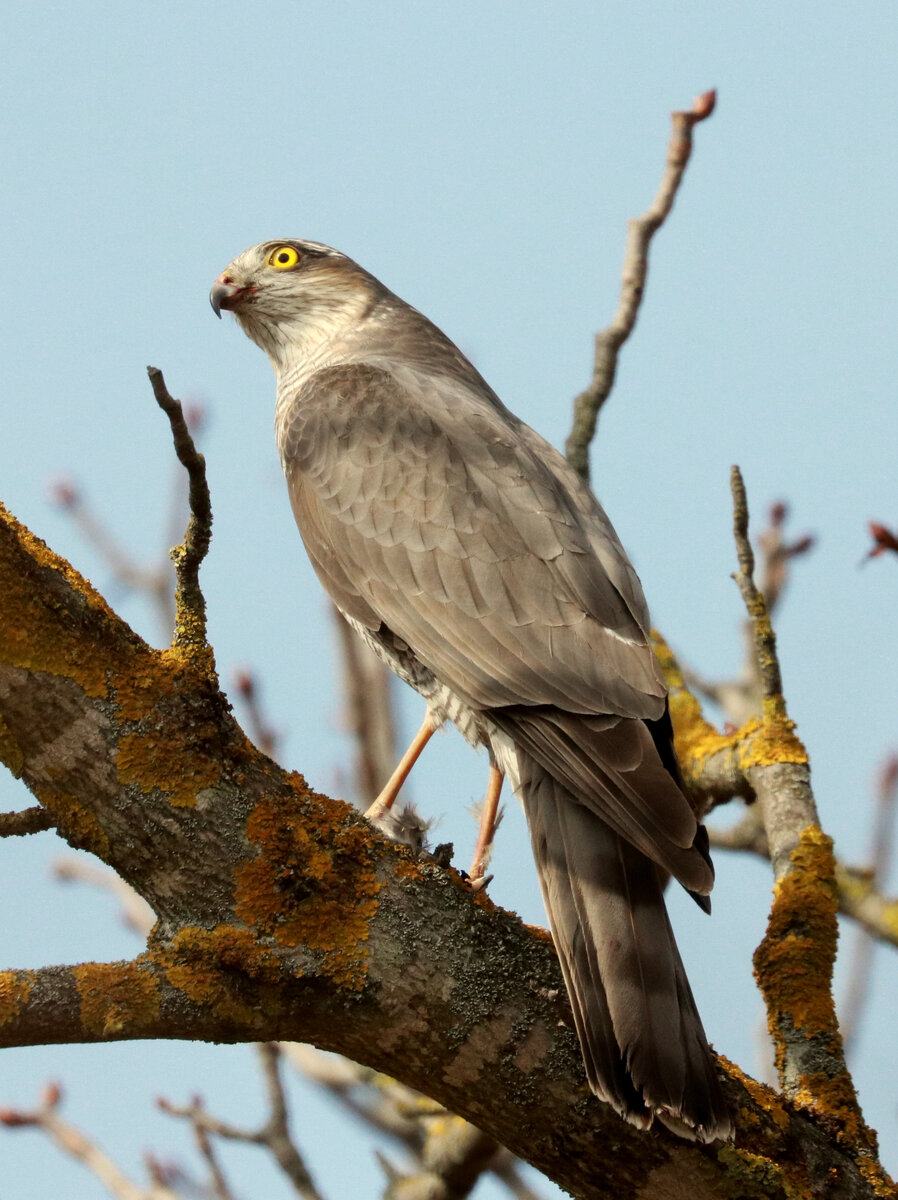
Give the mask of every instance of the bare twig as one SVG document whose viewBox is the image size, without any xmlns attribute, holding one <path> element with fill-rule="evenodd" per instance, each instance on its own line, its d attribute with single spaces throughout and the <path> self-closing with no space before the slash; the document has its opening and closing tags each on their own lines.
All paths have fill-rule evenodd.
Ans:
<svg viewBox="0 0 898 1200">
<path fill-rule="evenodd" d="M 393 693 L 393 676 L 385 665 L 351 628 L 337 609 L 332 608 L 340 646 L 347 724 L 356 742 L 355 789 L 358 799 L 366 806 L 375 800 L 384 784 L 389 779 L 398 759 Z"/>
<path fill-rule="evenodd" d="M 469 1195 L 483 1173 L 490 1170 L 501 1148 L 497 1142 L 460 1117 L 442 1112 L 438 1116 L 430 1118 L 428 1134 L 421 1152 L 419 1165 L 407 1172 L 400 1171 L 388 1163 L 384 1156 L 379 1156 L 388 1177 L 388 1185 L 384 1193 L 384 1200 L 403 1200 L 407 1197 L 420 1197 L 427 1200 L 462 1200 Z"/>
<path fill-rule="evenodd" d="M 234 1196 L 219 1163 L 208 1131 L 198 1117 L 202 1112 L 202 1101 L 198 1096 L 194 1102 L 196 1107 L 191 1122 L 195 1141 L 199 1152 L 208 1169 L 209 1177 L 209 1189 L 212 1196 L 217 1200 L 234 1200 Z"/>
<path fill-rule="evenodd" d="M 9 1128 L 37 1128 L 44 1132 L 63 1152 L 84 1165 L 106 1188 L 118 1200 L 177 1200 L 176 1193 L 155 1179 L 149 1188 L 142 1188 L 129 1179 L 117 1164 L 91 1139 L 60 1116 L 57 1110 L 63 1094 L 57 1084 L 50 1084 L 45 1090 L 39 1107 L 31 1112 L 12 1109 L 0 1109 L 0 1122 Z"/>
<path fill-rule="evenodd" d="M 573 424 L 565 449 L 568 460 L 584 480 L 589 480 L 588 447 L 594 435 L 599 412 L 613 388 L 620 349 L 634 328 L 642 299 L 648 271 L 648 257 L 651 240 L 670 212 L 691 154 L 693 126 L 711 115 L 716 103 L 716 92 L 711 90 L 696 98 L 690 111 L 672 113 L 673 129 L 668 147 L 666 168 L 658 191 L 650 208 L 640 217 L 630 221 L 622 275 L 621 292 L 617 310 L 611 324 L 596 335 L 593 373 L 589 387 L 575 399 Z"/>
<path fill-rule="evenodd" d="M 746 851 L 769 860 L 769 848 L 761 817 L 760 809 L 755 805 L 747 808 L 743 817 L 737 824 L 727 829 L 708 828 L 709 840 L 713 848 L 735 851 Z"/>
<path fill-rule="evenodd" d="M 349 1113 L 376 1131 L 389 1137 L 403 1146 L 412 1159 L 411 1174 L 401 1172 L 390 1164 L 387 1176 L 395 1180 L 426 1179 L 429 1186 L 442 1187 L 433 1181 L 434 1161 L 440 1155 L 436 1140 L 441 1131 L 452 1139 L 455 1135 L 454 1127 L 446 1123 L 459 1120 L 420 1094 L 390 1078 L 338 1056 L 325 1053 L 305 1044 L 280 1043 L 282 1054 L 310 1081 L 325 1089 Z M 496 1144 L 494 1156 L 484 1154 L 482 1161 L 484 1168 L 497 1177 L 517 1200 L 539 1200 L 538 1196 L 521 1177 L 519 1158 Z M 428 1197 L 443 1195 L 441 1191 L 427 1192 Z M 425 1162 L 429 1153 L 430 1165 Z"/>
<path fill-rule="evenodd" d="M 205 460 L 196 448 L 180 404 L 168 392 L 161 370 L 149 366 L 148 373 L 156 401 L 169 418 L 175 450 L 179 460 L 188 472 L 190 514 L 184 543 L 170 551 L 176 572 L 176 619 L 173 645 L 203 651 L 207 651 L 205 600 L 199 585 L 199 568 L 207 552 L 211 539 L 212 514 L 210 496 L 205 474 Z"/>
<path fill-rule="evenodd" d="M 888 759 L 879 773 L 876 790 L 877 799 L 870 858 L 869 881 L 871 888 L 875 888 L 884 878 L 891 861 L 893 846 L 896 803 L 898 799 L 898 757 L 893 755 Z M 869 990 L 872 974 L 874 941 L 869 932 L 861 927 L 856 933 L 848 978 L 849 982 L 847 992 L 841 1008 L 841 1025 L 846 1055 L 850 1054 L 856 1042 Z"/>
<path fill-rule="evenodd" d="M 349 1113 L 376 1131 L 392 1138 L 416 1155 L 424 1142 L 416 1104 L 420 1099 L 419 1094 L 395 1081 L 340 1056 L 327 1054 L 309 1045 L 298 1043 L 280 1043 L 282 1054 L 306 1077 L 324 1089 Z"/>
<path fill-rule="evenodd" d="M 0 812 L 0 837 L 22 836 L 47 830 L 56 827 L 56 820 L 48 810 L 39 805 L 20 811 Z"/>
<path fill-rule="evenodd" d="M 786 502 L 778 501 L 770 506 L 768 524 L 758 537 L 758 547 L 761 553 L 760 589 L 767 605 L 768 612 L 772 614 L 778 604 L 789 577 L 789 568 L 793 559 L 805 555 L 813 549 L 816 540 L 811 534 L 806 534 L 793 541 L 785 541 L 784 530 L 789 511 Z"/>
<path fill-rule="evenodd" d="M 163 628 L 169 636 L 174 622 L 174 574 L 172 564 L 167 555 L 156 566 L 141 566 L 132 556 L 131 552 L 122 545 L 91 506 L 73 480 L 59 480 L 51 486 L 51 496 L 55 503 L 69 515 L 84 539 L 105 563 L 117 583 L 127 590 L 141 592 L 148 596 L 158 613 Z"/>
<path fill-rule="evenodd" d="M 84 883 L 108 892 L 120 903 L 122 920 L 133 931 L 144 936 L 148 935 L 156 920 L 155 913 L 142 897 L 123 879 L 112 870 L 104 867 L 97 867 L 81 858 L 67 857 L 56 861 L 53 866 L 53 874 L 59 881 Z"/>
<path fill-rule="evenodd" d="M 260 689 L 255 674 L 247 667 L 235 671 L 233 675 L 235 687 L 245 706 L 251 737 L 256 746 L 269 757 L 276 758 L 280 739 L 280 735 L 268 721 L 260 700 Z"/>
<path fill-rule="evenodd" d="M 774 634 L 770 621 L 766 601 L 754 582 L 754 555 L 748 535 L 748 509 L 744 483 L 739 468 L 735 465 L 731 471 L 731 487 L 733 499 L 733 525 L 739 568 L 735 576 L 750 619 L 755 651 L 755 658 L 760 674 L 761 691 L 763 699 L 771 700 L 782 695 L 782 684 Z M 816 821 L 816 811 L 812 817 Z"/>
<path fill-rule="evenodd" d="M 229 1140 L 266 1147 L 303 1200 L 322 1200 L 302 1157 L 290 1134 L 286 1098 L 280 1076 L 278 1046 L 273 1043 L 262 1043 L 258 1048 L 269 1104 L 269 1118 L 259 1130 L 247 1130 L 217 1119 L 206 1111 L 200 1100 L 196 1097 L 188 1106 L 177 1106 L 161 1097 L 158 1103 L 160 1108 L 171 1115 L 188 1120 L 194 1129 Z"/>
</svg>

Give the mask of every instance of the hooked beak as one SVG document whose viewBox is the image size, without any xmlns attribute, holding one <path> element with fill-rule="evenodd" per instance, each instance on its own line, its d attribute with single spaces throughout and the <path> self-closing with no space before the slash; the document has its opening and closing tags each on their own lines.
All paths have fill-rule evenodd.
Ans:
<svg viewBox="0 0 898 1200">
<path fill-rule="evenodd" d="M 213 310 L 220 320 L 222 309 L 232 310 L 244 296 L 252 293 L 255 289 L 249 286 L 241 286 L 235 283 L 230 275 L 223 273 L 215 282 L 210 292 L 210 303 Z"/>
</svg>

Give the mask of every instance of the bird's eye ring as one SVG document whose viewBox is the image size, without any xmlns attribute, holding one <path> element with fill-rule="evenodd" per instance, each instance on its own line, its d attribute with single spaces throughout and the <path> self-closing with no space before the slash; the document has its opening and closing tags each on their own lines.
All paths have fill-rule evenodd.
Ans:
<svg viewBox="0 0 898 1200">
<path fill-rule="evenodd" d="M 287 246 L 281 246 L 272 251 L 267 260 L 267 265 L 272 268 L 278 270 L 288 270 L 296 266 L 299 260 L 299 254 L 293 247 Z"/>
</svg>

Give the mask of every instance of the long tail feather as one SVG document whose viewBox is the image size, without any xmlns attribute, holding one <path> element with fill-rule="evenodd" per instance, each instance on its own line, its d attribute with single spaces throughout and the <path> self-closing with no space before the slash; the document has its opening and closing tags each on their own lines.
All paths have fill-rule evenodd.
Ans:
<svg viewBox="0 0 898 1200">
<path fill-rule="evenodd" d="M 668 919 L 657 866 L 573 798 L 543 767 L 519 749 L 520 794 L 526 813 L 544 899 L 570 999 L 591 1088 L 625 1118 L 644 1128 L 656 1117 L 680 1134 L 707 1141 L 730 1136 L 731 1122 L 711 1054 Z"/>
</svg>

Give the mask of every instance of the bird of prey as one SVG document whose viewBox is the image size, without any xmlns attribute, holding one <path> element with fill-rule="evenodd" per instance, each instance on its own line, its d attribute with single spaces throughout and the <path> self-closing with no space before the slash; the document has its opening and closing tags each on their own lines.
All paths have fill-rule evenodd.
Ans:
<svg viewBox="0 0 898 1200">
<path fill-rule="evenodd" d="M 682 1136 L 708 1141 L 730 1136 L 730 1116 L 666 912 L 662 890 L 671 874 L 707 909 L 713 878 L 706 837 L 683 792 L 672 745 L 664 682 L 649 641 L 649 617 L 642 589 L 608 518 L 587 486 L 554 448 L 507 409 L 464 355 L 440 330 L 350 258 L 321 243 L 286 238 L 257 245 L 237 256 L 217 279 L 209 297 L 218 316 L 227 308 L 270 359 L 277 377 L 276 435 L 296 522 L 315 571 L 341 613 L 397 674 L 425 696 L 428 716 L 418 742 L 445 719 L 454 722 L 469 742 L 488 748 L 494 776 L 506 775 L 525 812 L 540 883 L 592 1090 L 632 1124 L 645 1129 L 656 1118 Z"/>
</svg>

